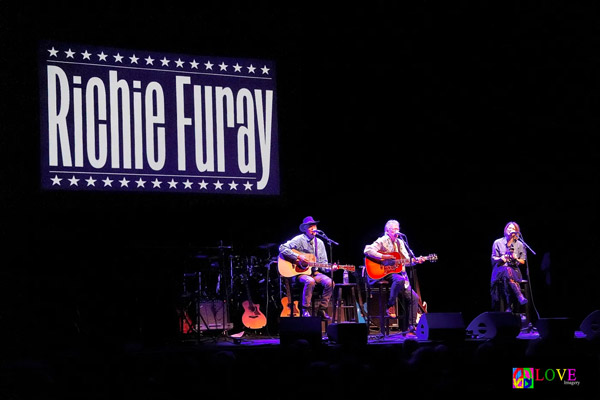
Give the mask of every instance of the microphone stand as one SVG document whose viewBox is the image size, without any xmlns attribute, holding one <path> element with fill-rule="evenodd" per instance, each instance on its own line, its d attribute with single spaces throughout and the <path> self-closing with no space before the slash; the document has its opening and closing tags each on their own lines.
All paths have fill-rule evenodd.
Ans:
<svg viewBox="0 0 600 400">
<path fill-rule="evenodd" d="M 324 232 L 320 231 L 315 233 L 317 234 L 315 235 L 328 242 L 329 248 L 329 254 L 330 252 L 329 259 L 332 263 L 333 262 L 332 249 L 332 244 L 335 245 L 340 245 L 337 242 L 327 237 L 327 236 Z M 330 274 L 331 279 L 333 279 L 333 269 L 331 269 Z"/>
<path fill-rule="evenodd" d="M 407 237 L 403 233 L 399 233 L 399 236 L 401 236 L 407 250 L 411 259 L 416 259 L 416 257 L 413 252 L 408 243 Z M 412 281 L 413 273 L 412 264 L 410 270 L 410 274 L 408 277 L 410 285 L 410 307 L 412 307 L 413 301 L 413 292 Z M 402 334 L 406 335 L 407 331 L 406 331 Z M 410 318 L 410 316 L 409 315 L 406 319 Z M 418 309 L 418 304 L 417 306 L 417 311 Z"/>
<path fill-rule="evenodd" d="M 522 235 L 519 235 L 519 239 L 518 240 L 522 242 L 526 248 L 530 250 L 535 256 L 536 254 L 536 252 L 531 249 L 531 248 L 523 239 Z"/>
<path fill-rule="evenodd" d="M 539 320 L 539 314 L 533 300 L 532 287 L 531 282 L 531 278 L 529 273 L 529 269 L 528 258 L 526 258 L 525 261 L 527 280 L 529 285 L 529 289 L 531 300 L 531 304 Z M 534 256 L 537 253 L 524 241 L 523 237 L 520 233 L 518 239 Z M 531 321 L 531 319 L 528 315 L 529 322 L 528 327 L 523 329 L 529 333 L 536 330 Z"/>
</svg>

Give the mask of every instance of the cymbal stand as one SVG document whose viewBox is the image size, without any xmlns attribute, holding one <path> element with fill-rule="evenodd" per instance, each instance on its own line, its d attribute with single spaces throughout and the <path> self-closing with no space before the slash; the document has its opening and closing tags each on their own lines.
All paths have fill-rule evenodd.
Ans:
<svg viewBox="0 0 600 400">
<path fill-rule="evenodd" d="M 225 281 L 223 286 L 225 289 L 225 298 L 224 303 L 222 309 L 222 330 L 221 335 L 226 338 L 228 337 L 227 328 L 227 319 L 229 315 L 229 307 L 231 294 L 233 290 L 233 257 L 229 256 L 229 263 L 226 263 L 225 253 L 225 249 L 232 249 L 232 246 L 224 246 L 222 240 L 220 240 L 219 250 L 221 262 L 221 272 L 223 277 L 225 277 Z M 228 265 L 229 270 L 225 275 L 225 265 Z"/>
</svg>

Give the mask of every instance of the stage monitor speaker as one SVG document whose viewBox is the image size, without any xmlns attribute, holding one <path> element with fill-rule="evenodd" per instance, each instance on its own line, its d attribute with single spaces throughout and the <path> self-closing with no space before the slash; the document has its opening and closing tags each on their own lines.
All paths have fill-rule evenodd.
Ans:
<svg viewBox="0 0 600 400">
<path fill-rule="evenodd" d="M 199 315 L 197 323 L 201 331 L 212 330 L 228 330 L 233 328 L 233 323 L 229 322 L 228 310 L 223 300 L 213 300 L 211 301 L 201 301 L 199 304 Z"/>
<path fill-rule="evenodd" d="M 516 339 L 520 332 L 521 322 L 519 316 L 509 312 L 484 312 L 475 318 L 467 327 L 467 332 L 472 332 L 473 338 L 482 339 L 502 338 L 511 339 Z"/>
<path fill-rule="evenodd" d="M 596 310 L 591 313 L 584 319 L 580 325 L 580 330 L 586 335 L 586 339 L 591 340 L 595 340 L 600 339 L 600 310 Z"/>
<path fill-rule="evenodd" d="M 418 339 L 427 340 L 460 340 L 465 338 L 465 327 L 462 313 L 431 313 L 423 314 L 418 323 L 416 334 Z"/>
<path fill-rule="evenodd" d="M 366 323 L 330 323 L 327 327 L 327 333 L 329 340 L 339 344 L 345 344 L 362 345 L 367 343 L 368 339 L 368 328 Z"/>
<path fill-rule="evenodd" d="M 282 317 L 280 320 L 279 332 L 281 345 L 290 345 L 301 339 L 306 340 L 312 345 L 314 346 L 322 343 L 322 319 L 319 317 Z"/>
<path fill-rule="evenodd" d="M 535 325 L 542 339 L 551 339 L 553 340 L 558 339 L 562 340 L 567 339 L 573 339 L 575 331 L 576 325 L 572 319 L 568 318 L 540 318 Z"/>
</svg>

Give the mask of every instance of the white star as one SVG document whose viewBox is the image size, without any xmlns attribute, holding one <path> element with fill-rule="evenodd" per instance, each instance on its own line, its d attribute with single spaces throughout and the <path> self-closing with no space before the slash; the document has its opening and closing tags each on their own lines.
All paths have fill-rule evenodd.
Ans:
<svg viewBox="0 0 600 400">
<path fill-rule="evenodd" d="M 83 59 L 91 60 L 90 59 L 91 53 L 87 52 L 87 50 L 86 50 L 82 53 Z"/>
<path fill-rule="evenodd" d="M 46 50 L 50 53 L 49 56 L 52 57 L 57 57 L 58 50 L 56 50 L 53 46 L 52 49 L 50 49 Z"/>
<path fill-rule="evenodd" d="M 58 178 L 58 177 L 56 174 L 55 177 L 50 179 L 53 181 L 52 186 L 57 185 L 61 186 L 59 185 L 61 185 L 60 181 L 61 183 L 62 178 Z"/>
<path fill-rule="evenodd" d="M 227 66 L 223 61 L 220 65 L 219 63 L 220 71 L 227 71 L 228 64 Z"/>
<path fill-rule="evenodd" d="M 187 180 L 183 182 L 184 186 L 184 189 L 192 189 L 192 185 L 193 183 L 187 179 L 185 179 Z"/>
<path fill-rule="evenodd" d="M 203 180 L 201 181 L 203 182 L 198 182 L 198 184 L 200 187 L 200 189 L 207 189 L 207 187 L 208 183 Z"/>
<path fill-rule="evenodd" d="M 146 59 L 145 57 L 146 65 L 153 65 L 154 58 L 153 60 L 149 55 Z"/>
<path fill-rule="evenodd" d="M 142 180 L 141 176 L 137 181 L 135 181 L 137 185 L 138 189 L 140 187 L 144 187 L 144 186 L 146 182 L 147 181 Z"/>
<path fill-rule="evenodd" d="M 103 51 L 99 54 L 97 54 L 99 58 L 99 61 L 106 61 L 106 59 L 107 55 L 103 53 Z"/>
<path fill-rule="evenodd" d="M 153 182 L 152 180 L 153 188 L 160 188 L 160 186 L 162 182 L 157 179 L 159 178 L 155 178 L 155 179 Z"/>
<path fill-rule="evenodd" d="M 68 179 L 70 183 L 70 186 L 78 186 L 78 183 L 80 179 L 75 178 L 74 174 L 72 177 L 73 178 Z"/>
<path fill-rule="evenodd" d="M 190 62 L 192 70 L 193 69 L 198 69 L 198 65 L 199 63 L 194 60 L 191 62 Z"/>
<path fill-rule="evenodd" d="M 176 67 L 180 67 L 183 68 L 183 65 L 184 63 L 180 58 L 174 62 L 176 62 Z"/>
<path fill-rule="evenodd" d="M 253 73 L 254 75 L 255 71 L 256 67 L 255 67 L 251 64 L 248 68 L 247 66 L 248 72 L 249 73 Z"/>
<path fill-rule="evenodd" d="M 95 182 L 98 180 L 92 178 L 92 176 L 90 176 L 87 180 L 86 178 L 87 186 L 95 186 Z"/>
<path fill-rule="evenodd" d="M 66 56 L 66 58 L 74 58 L 74 56 L 75 52 L 74 52 L 69 48 L 66 52 L 65 50 Z"/>
<path fill-rule="evenodd" d="M 121 187 L 128 187 L 128 183 L 131 182 L 125 178 L 124 176 L 123 179 L 119 181 L 121 185 Z"/>
<path fill-rule="evenodd" d="M 236 65 L 232 66 L 234 67 L 234 72 L 241 72 L 242 66 L 240 66 L 237 62 Z"/>
<path fill-rule="evenodd" d="M 104 187 L 108 186 L 112 187 L 112 184 L 113 180 L 112 180 L 108 177 L 105 179 L 101 181 L 104 182 Z"/>
<path fill-rule="evenodd" d="M 212 70 L 212 68 L 214 64 L 213 65 L 210 61 L 206 61 L 208 62 L 204 63 L 206 71 L 207 70 Z"/>
<path fill-rule="evenodd" d="M 166 57 L 162 57 L 164 58 L 160 60 L 163 67 L 164 66 L 168 66 L 170 61 L 171 60 L 166 59 Z"/>
<path fill-rule="evenodd" d="M 220 182 L 218 179 L 216 183 L 212 183 L 215 185 L 215 189 L 223 190 L 222 189 L 222 187 L 223 183 L 220 183 Z"/>
<path fill-rule="evenodd" d="M 171 181 L 168 182 L 169 186 L 169 189 L 173 188 L 177 188 L 176 187 L 178 183 L 177 181 L 176 183 L 172 177 Z"/>
<path fill-rule="evenodd" d="M 266 65 L 261 68 L 263 74 L 267 74 L 268 76 L 269 72 L 270 69 L 266 67 Z"/>
<path fill-rule="evenodd" d="M 131 61 L 129 62 L 132 64 L 138 64 L 138 62 L 139 58 L 135 56 L 135 54 L 129 57 Z"/>
<path fill-rule="evenodd" d="M 123 63 L 122 62 L 123 56 L 120 55 L 120 53 L 117 53 L 117 55 L 113 55 L 114 59 L 115 57 L 115 62 Z"/>
<path fill-rule="evenodd" d="M 238 184 L 233 181 L 227 185 L 231 186 L 230 187 L 230 190 L 237 190 L 237 188 Z"/>
<path fill-rule="evenodd" d="M 243 183 L 243 185 L 245 189 L 243 190 L 252 190 L 252 185 L 248 180 L 244 185 Z"/>
</svg>

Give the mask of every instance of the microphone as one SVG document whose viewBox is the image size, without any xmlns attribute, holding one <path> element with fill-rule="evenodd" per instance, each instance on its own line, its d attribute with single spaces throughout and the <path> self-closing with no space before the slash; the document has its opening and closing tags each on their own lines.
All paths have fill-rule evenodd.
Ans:
<svg viewBox="0 0 600 400">
<path fill-rule="evenodd" d="M 320 230 L 314 230 L 315 233 L 319 234 L 324 235 L 324 232 Z"/>
</svg>

